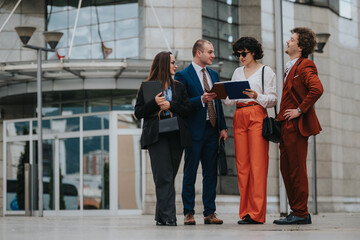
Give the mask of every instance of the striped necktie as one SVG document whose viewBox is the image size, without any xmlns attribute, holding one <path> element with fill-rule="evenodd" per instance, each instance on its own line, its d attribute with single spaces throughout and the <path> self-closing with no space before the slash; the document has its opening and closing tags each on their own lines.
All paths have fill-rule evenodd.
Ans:
<svg viewBox="0 0 360 240">
<path fill-rule="evenodd" d="M 207 103 L 209 119 L 212 126 L 215 127 L 216 121 L 216 115 L 213 103 L 213 101 Z M 203 81 L 204 87 L 206 91 L 210 91 L 210 88 L 207 79 L 205 71 L 205 69 L 204 67 L 201 71 L 203 72 Z"/>
</svg>

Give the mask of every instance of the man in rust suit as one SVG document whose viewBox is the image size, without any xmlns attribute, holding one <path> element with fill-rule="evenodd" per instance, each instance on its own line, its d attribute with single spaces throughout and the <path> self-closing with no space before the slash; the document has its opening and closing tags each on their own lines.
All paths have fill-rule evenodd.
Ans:
<svg viewBox="0 0 360 240">
<path fill-rule="evenodd" d="M 284 77 L 284 84 L 279 114 L 277 118 L 281 123 L 280 158 L 280 167 L 288 197 L 290 207 L 292 211 L 286 218 L 275 220 L 273 224 L 311 224 L 311 217 L 308 211 L 307 205 L 308 201 L 308 182 L 306 164 L 306 160 L 309 136 L 318 134 L 321 130 L 321 128 L 314 109 L 315 102 L 319 99 L 323 92 L 323 88 L 317 74 L 317 69 L 314 63 L 306 57 L 313 53 L 316 45 L 316 35 L 311 29 L 299 27 L 291 30 L 292 35 L 287 42 L 287 47 L 285 51 L 290 57 Z"/>
</svg>

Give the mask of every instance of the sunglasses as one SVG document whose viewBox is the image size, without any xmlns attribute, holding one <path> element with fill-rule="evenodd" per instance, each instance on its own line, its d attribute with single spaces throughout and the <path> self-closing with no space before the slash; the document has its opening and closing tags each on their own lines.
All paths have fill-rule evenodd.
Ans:
<svg viewBox="0 0 360 240">
<path fill-rule="evenodd" d="M 240 58 L 241 55 L 244 59 L 246 57 L 248 53 L 249 53 L 251 52 L 246 52 L 244 51 L 240 53 L 239 52 L 235 52 L 233 55 L 238 59 Z"/>
</svg>

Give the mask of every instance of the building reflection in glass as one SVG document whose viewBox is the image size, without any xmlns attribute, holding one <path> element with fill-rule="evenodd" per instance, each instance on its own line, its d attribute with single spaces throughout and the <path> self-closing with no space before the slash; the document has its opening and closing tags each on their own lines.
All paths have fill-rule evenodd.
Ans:
<svg viewBox="0 0 360 240">
<path fill-rule="evenodd" d="M 139 57 L 139 9 L 137 0 L 129 0 L 125 1 L 113 0 L 98 0 L 96 1 L 83 1 L 82 6 L 80 10 L 78 23 L 72 51 L 71 59 L 100 59 L 107 58 L 114 59 Z M 73 29 L 77 12 L 77 4 L 63 0 L 47 0 L 47 29 L 50 31 L 59 31 L 65 33 L 58 45 L 59 55 L 67 57 L 71 40 L 73 33 Z M 48 53 L 48 59 L 57 59 L 56 53 Z"/>
</svg>

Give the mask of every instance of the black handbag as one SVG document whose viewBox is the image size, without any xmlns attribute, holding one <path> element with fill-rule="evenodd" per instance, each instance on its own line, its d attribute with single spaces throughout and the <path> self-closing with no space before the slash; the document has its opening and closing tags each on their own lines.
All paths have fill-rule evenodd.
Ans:
<svg viewBox="0 0 360 240">
<path fill-rule="evenodd" d="M 263 121 L 262 135 L 265 140 L 270 141 L 275 143 L 279 143 L 280 142 L 281 130 L 281 123 L 276 120 L 277 116 L 277 114 L 276 105 L 274 106 L 275 114 L 275 118 L 270 117 L 266 116 Z M 264 94 L 264 71 L 265 65 L 262 70 L 262 91 Z"/>
<path fill-rule="evenodd" d="M 177 116 L 173 116 L 172 112 L 168 110 L 160 110 L 158 114 L 159 122 L 159 133 L 164 133 L 176 131 L 179 131 L 179 125 Z M 161 119 L 161 112 L 164 112 L 162 111 L 166 111 L 170 113 L 170 117 L 168 118 Z"/>
<path fill-rule="evenodd" d="M 275 118 L 270 117 L 266 116 L 263 121 L 262 136 L 268 141 L 275 142 L 273 143 L 278 143 L 280 142 L 281 130 L 281 123 L 276 120 L 277 114 L 276 106 L 274 107 L 275 113 Z"/>
<path fill-rule="evenodd" d="M 218 160 L 218 164 L 219 174 L 223 176 L 226 176 L 228 171 L 226 158 L 225 147 L 225 143 L 223 138 L 221 138 L 219 143 L 218 154 L 217 156 Z"/>
</svg>

